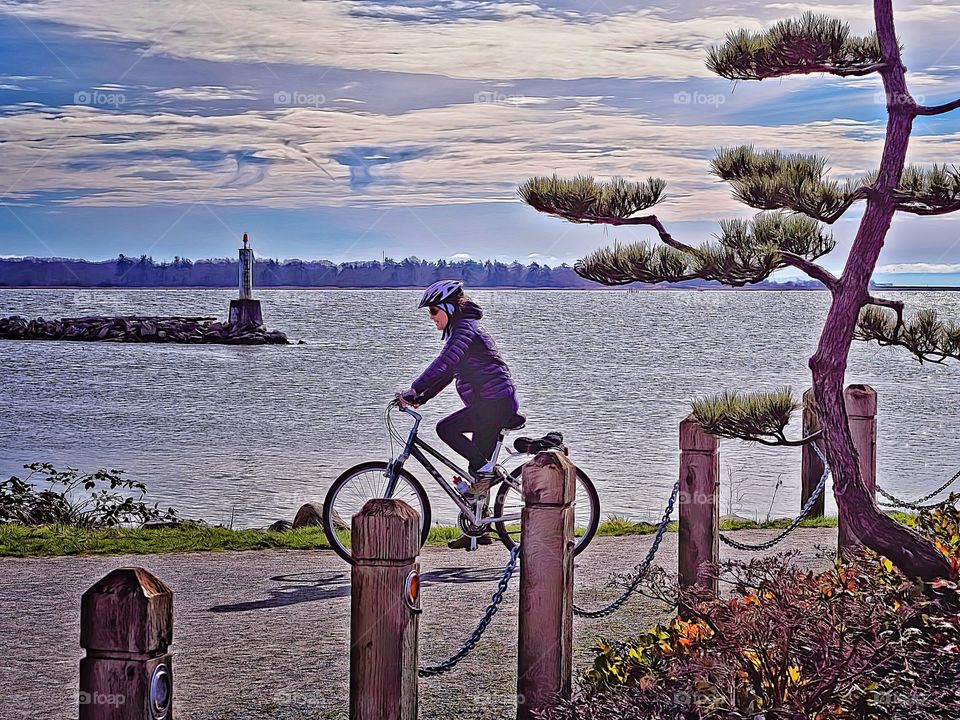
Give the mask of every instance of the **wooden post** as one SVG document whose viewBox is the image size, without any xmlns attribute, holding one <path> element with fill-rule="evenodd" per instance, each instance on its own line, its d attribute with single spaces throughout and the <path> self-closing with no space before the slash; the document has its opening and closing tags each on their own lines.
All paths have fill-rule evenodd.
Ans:
<svg viewBox="0 0 960 720">
<path fill-rule="evenodd" d="M 717 562 L 719 554 L 719 510 L 718 495 L 720 478 L 719 467 L 719 444 L 717 438 L 705 432 L 691 415 L 680 423 L 680 435 L 679 550 L 679 583 L 682 588 L 697 584 L 717 593 L 717 578 L 706 572 L 706 564 Z"/>
<path fill-rule="evenodd" d="M 419 567 L 416 559 L 419 551 L 419 515 L 409 505 L 397 499 L 370 499 L 352 519 L 352 551 L 354 562 L 352 569 L 350 676 L 350 720 L 415 720 L 418 712 L 418 659 Z M 407 600 L 408 587 L 412 593 L 409 604 Z"/>
<path fill-rule="evenodd" d="M 869 385 L 851 384 L 844 390 L 844 399 L 849 428 L 857 455 L 860 472 L 869 494 L 874 495 L 876 486 L 876 428 L 877 392 Z M 841 556 L 847 551 L 857 548 L 860 544 L 855 535 L 845 528 L 841 517 L 838 521 L 838 552 Z"/>
<path fill-rule="evenodd" d="M 529 720 L 535 712 L 554 707 L 559 699 L 570 699 L 572 676 L 574 516 L 573 500 L 576 488 L 576 468 L 562 452 L 552 450 L 539 453 L 524 466 L 522 473 L 524 500 L 521 521 L 522 528 L 518 647 L 517 720 Z"/>
<path fill-rule="evenodd" d="M 824 468 L 823 464 L 811 445 L 807 443 L 802 446 L 801 467 L 801 493 L 800 508 L 802 509 L 819 484 Z M 821 429 L 816 411 L 813 389 L 811 387 L 803 395 L 803 402 L 802 431 L 803 437 L 808 437 Z M 813 505 L 808 517 L 823 517 L 825 508 L 825 500 L 826 490 Z M 818 447 L 823 451 L 824 445 L 820 440 Z"/>
<path fill-rule="evenodd" d="M 133 567 L 113 570 L 84 593 L 81 602 L 80 643 L 87 655 L 80 662 L 79 720 L 170 720 L 172 716 L 172 669 L 169 649 L 173 630 L 173 594 L 167 586 L 143 568 Z"/>
</svg>

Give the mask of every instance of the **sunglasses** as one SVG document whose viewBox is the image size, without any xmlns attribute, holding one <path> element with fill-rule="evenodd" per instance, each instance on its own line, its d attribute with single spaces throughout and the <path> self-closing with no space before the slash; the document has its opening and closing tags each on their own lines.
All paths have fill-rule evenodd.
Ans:
<svg viewBox="0 0 960 720">
<path fill-rule="evenodd" d="M 441 309 L 434 307 L 430 307 L 429 310 L 429 314 L 432 318 L 433 317 L 441 313 Z"/>
</svg>

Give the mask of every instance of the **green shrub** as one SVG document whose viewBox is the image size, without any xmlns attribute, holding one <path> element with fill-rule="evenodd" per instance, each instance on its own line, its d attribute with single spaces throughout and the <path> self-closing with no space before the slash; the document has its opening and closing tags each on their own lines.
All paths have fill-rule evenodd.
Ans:
<svg viewBox="0 0 960 720">
<path fill-rule="evenodd" d="M 171 508 L 161 512 L 157 504 L 150 506 L 142 501 L 147 489 L 145 484 L 125 478 L 122 470 L 99 470 L 91 474 L 81 474 L 74 467 L 60 472 L 51 463 L 31 463 L 23 466 L 31 473 L 24 479 L 14 476 L 0 483 L 0 523 L 17 523 L 28 526 L 49 525 L 61 525 L 87 529 L 112 527 L 155 520 L 176 520 L 177 512 Z"/>
</svg>

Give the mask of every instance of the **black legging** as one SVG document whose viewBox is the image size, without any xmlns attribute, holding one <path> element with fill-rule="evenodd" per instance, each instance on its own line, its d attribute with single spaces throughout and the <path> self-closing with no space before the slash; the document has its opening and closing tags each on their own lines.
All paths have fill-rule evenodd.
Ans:
<svg viewBox="0 0 960 720">
<path fill-rule="evenodd" d="M 517 412 L 512 397 L 494 400 L 479 400 L 439 421 L 436 428 L 438 436 L 454 450 L 468 460 L 470 473 L 474 472 L 491 460 L 491 456 L 496 447 L 500 432 L 503 428 L 521 423 L 523 419 Z M 465 436 L 468 432 L 472 434 L 472 439 Z"/>
</svg>

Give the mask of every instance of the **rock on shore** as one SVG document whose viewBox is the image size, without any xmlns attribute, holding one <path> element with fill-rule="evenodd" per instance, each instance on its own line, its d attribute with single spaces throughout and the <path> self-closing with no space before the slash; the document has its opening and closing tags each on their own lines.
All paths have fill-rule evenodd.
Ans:
<svg viewBox="0 0 960 720">
<path fill-rule="evenodd" d="M 0 339 L 60 340 L 153 343 L 211 343 L 249 345 L 272 344 L 289 344 L 286 334 L 279 331 L 269 331 L 262 325 L 245 324 L 237 325 L 217 321 L 211 317 L 190 317 L 170 316 L 166 317 L 129 315 L 120 317 L 93 316 L 47 320 L 41 317 L 33 320 L 27 320 L 18 316 L 0 318 Z"/>
</svg>

